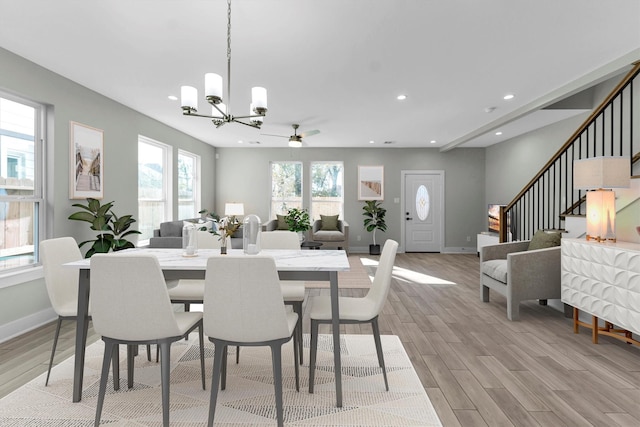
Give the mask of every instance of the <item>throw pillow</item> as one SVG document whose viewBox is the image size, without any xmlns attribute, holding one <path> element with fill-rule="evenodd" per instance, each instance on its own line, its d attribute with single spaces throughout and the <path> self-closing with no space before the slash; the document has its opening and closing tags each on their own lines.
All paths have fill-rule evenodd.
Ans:
<svg viewBox="0 0 640 427">
<path fill-rule="evenodd" d="M 320 215 L 321 221 L 321 230 L 330 231 L 337 231 L 338 229 L 338 215 L 328 216 Z"/>
<path fill-rule="evenodd" d="M 277 226 L 277 230 L 289 230 L 288 224 L 287 224 L 285 215 L 277 215 L 276 214 L 278 223 Z"/>
<path fill-rule="evenodd" d="M 561 232 L 550 231 L 538 230 L 534 235 L 529 244 L 528 250 L 533 250 L 558 246 L 561 244 Z"/>
</svg>

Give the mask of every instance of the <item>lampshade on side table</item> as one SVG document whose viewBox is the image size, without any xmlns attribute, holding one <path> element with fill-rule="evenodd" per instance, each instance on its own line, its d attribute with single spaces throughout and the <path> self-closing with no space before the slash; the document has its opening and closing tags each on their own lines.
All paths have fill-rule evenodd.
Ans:
<svg viewBox="0 0 640 427">
<path fill-rule="evenodd" d="M 628 157 L 603 156 L 573 161 L 573 189 L 588 190 L 586 194 L 587 218 L 586 228 L 587 240 L 606 241 L 616 242 L 615 225 L 616 210 L 615 203 L 615 192 L 611 189 L 618 188 L 628 188 L 630 184 L 630 161 Z"/>
</svg>

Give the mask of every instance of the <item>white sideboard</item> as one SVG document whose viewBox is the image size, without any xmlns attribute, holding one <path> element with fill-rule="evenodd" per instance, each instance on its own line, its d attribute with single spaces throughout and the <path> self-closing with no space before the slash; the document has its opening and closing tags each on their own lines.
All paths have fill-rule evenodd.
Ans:
<svg viewBox="0 0 640 427">
<path fill-rule="evenodd" d="M 494 245 L 499 243 L 499 238 L 498 234 L 488 233 L 478 233 L 477 236 L 477 251 L 479 256 L 482 247 L 489 245 Z"/>
<path fill-rule="evenodd" d="M 561 273 L 562 301 L 574 307 L 574 331 L 578 333 L 578 324 L 592 329 L 593 340 L 596 344 L 598 334 L 609 335 L 640 346 L 640 341 L 632 338 L 632 334 L 640 334 L 640 244 L 623 242 L 611 243 L 600 243 L 583 239 L 562 238 L 561 258 L 562 268 Z M 579 321 L 577 310 L 591 314 L 593 318 L 591 325 Z M 605 321 L 604 327 L 599 326 L 598 319 Z"/>
</svg>

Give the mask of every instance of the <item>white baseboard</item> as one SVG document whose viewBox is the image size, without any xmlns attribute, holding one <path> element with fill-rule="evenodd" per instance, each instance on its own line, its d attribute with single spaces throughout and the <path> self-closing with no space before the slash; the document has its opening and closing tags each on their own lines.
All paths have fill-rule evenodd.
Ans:
<svg viewBox="0 0 640 427">
<path fill-rule="evenodd" d="M 56 319 L 58 317 L 52 307 L 44 310 L 0 326 L 0 343 L 4 342 L 37 328 Z"/>
</svg>

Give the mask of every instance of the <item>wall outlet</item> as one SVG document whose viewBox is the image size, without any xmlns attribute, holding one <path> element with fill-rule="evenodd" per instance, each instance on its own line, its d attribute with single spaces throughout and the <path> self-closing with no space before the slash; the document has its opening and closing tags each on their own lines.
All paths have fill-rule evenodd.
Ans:
<svg viewBox="0 0 640 427">
<path fill-rule="evenodd" d="M 357 235 L 357 241 L 361 241 L 361 235 Z"/>
<path fill-rule="evenodd" d="M 467 236 L 466 239 L 467 242 L 470 242 L 471 240 L 471 236 Z"/>
</svg>

